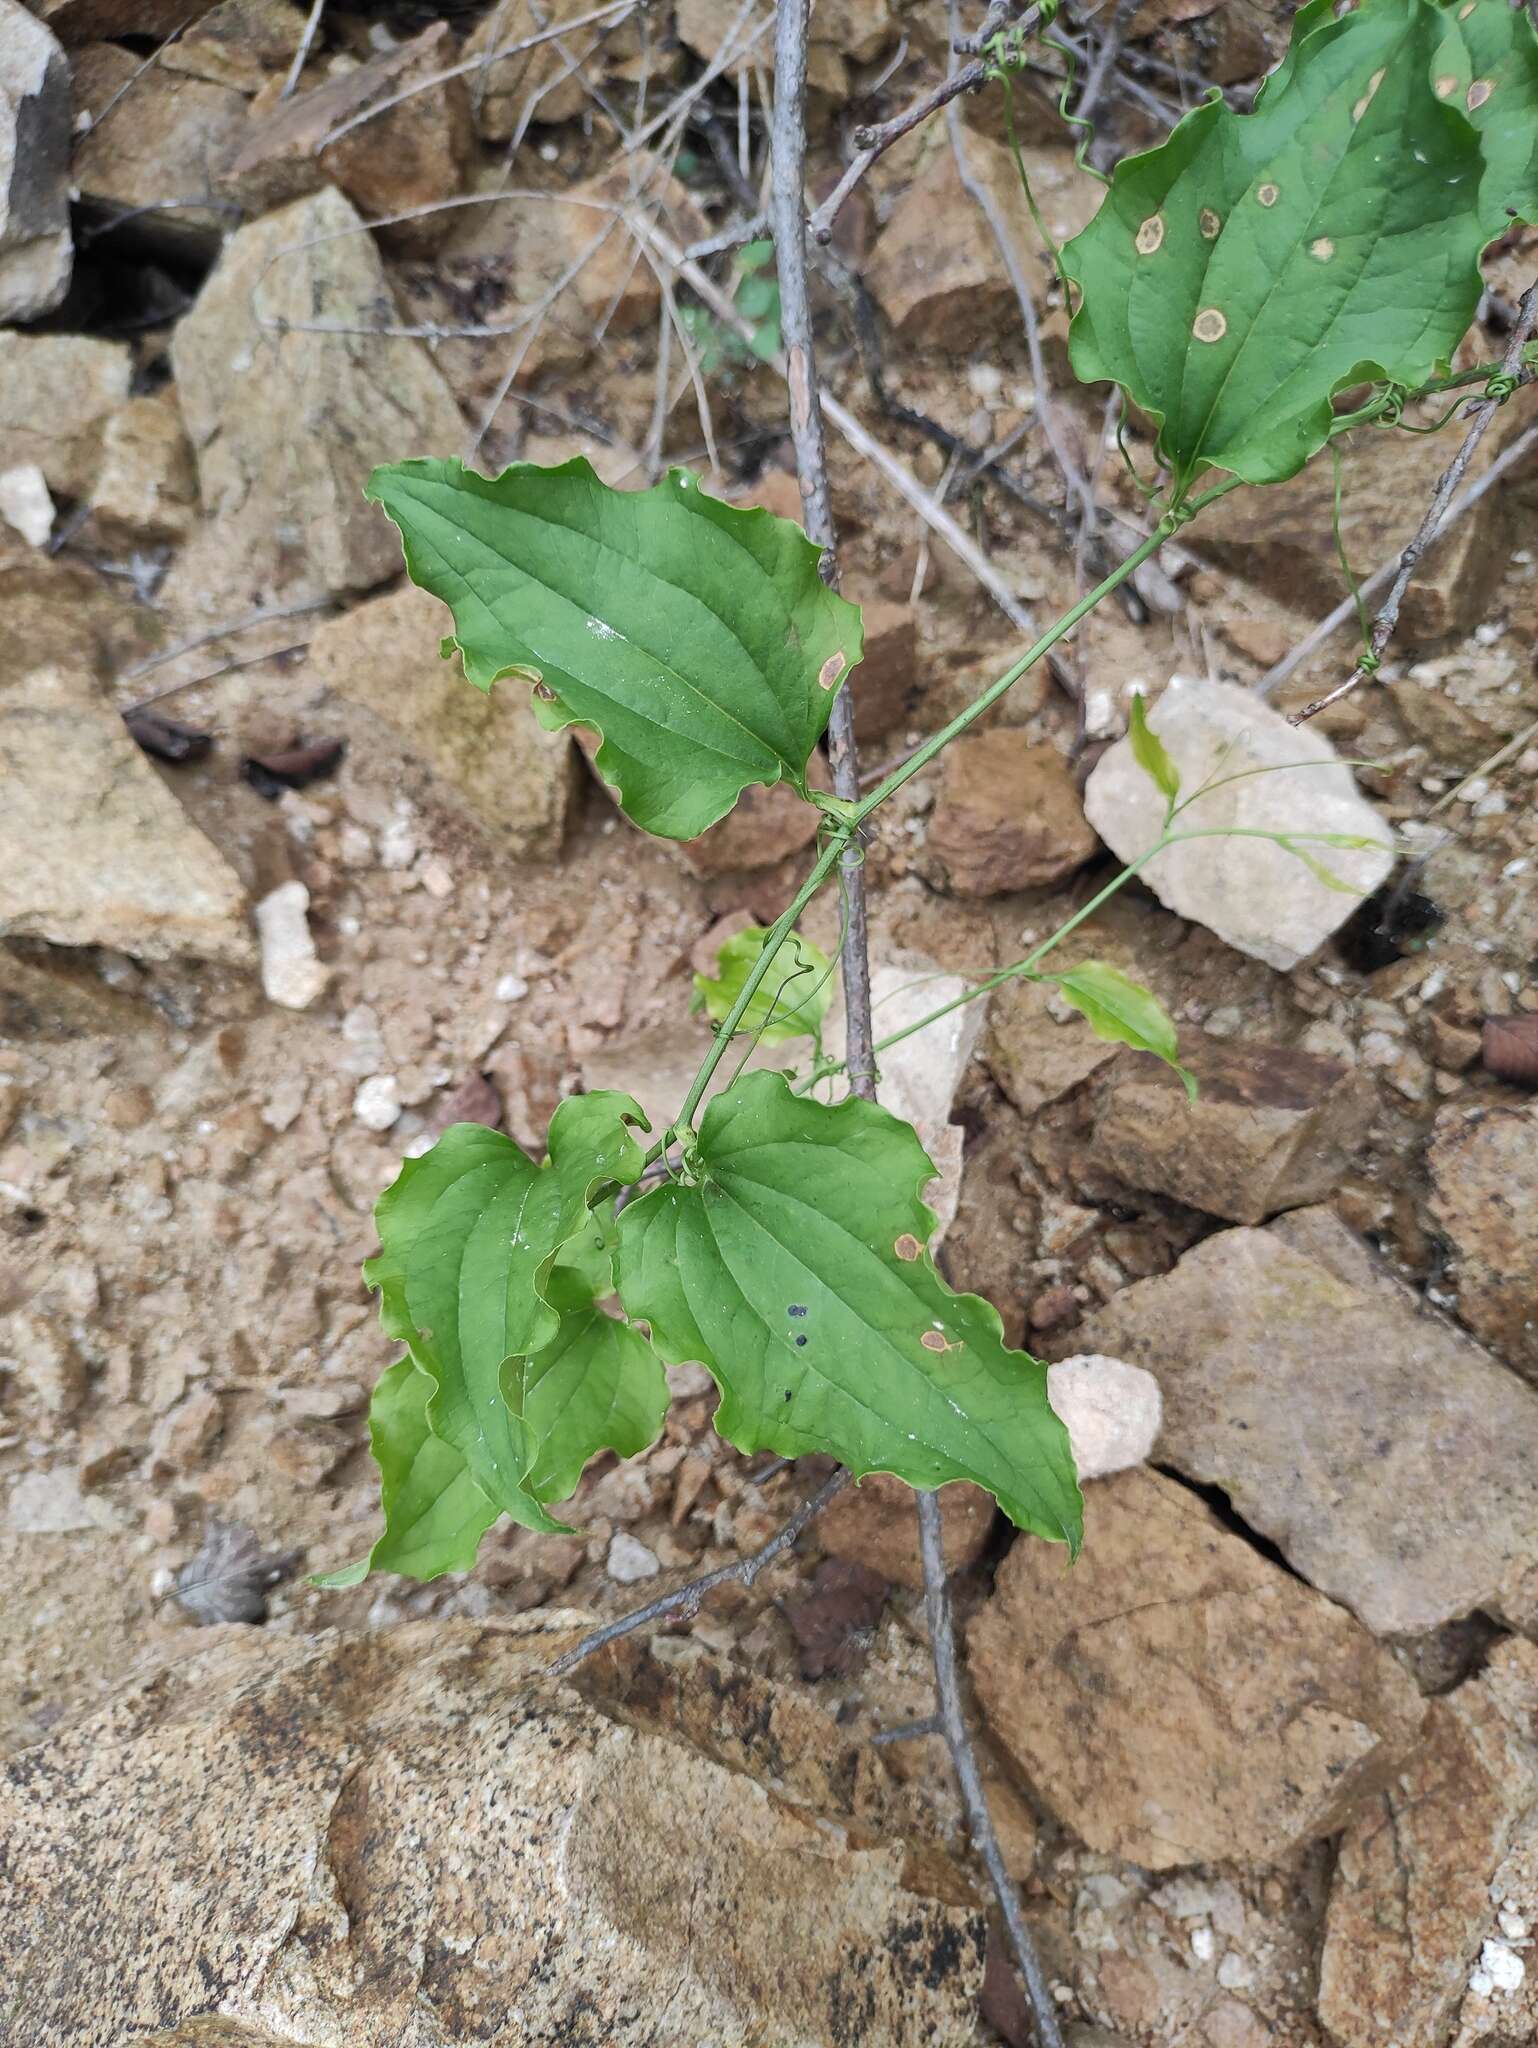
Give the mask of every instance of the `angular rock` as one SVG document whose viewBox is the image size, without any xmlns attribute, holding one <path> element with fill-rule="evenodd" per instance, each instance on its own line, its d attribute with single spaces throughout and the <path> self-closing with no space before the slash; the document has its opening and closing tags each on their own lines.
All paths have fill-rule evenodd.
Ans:
<svg viewBox="0 0 1538 2048">
<path fill-rule="evenodd" d="M 74 65 L 75 99 L 87 120 L 76 140 L 71 176 L 85 200 L 111 214 L 137 213 L 123 233 L 129 247 L 149 245 L 187 256 L 212 256 L 232 216 L 212 202 L 215 169 L 239 143 L 247 124 L 247 98 L 236 89 L 152 66 L 141 71 L 142 57 L 110 41 L 80 50 Z"/>
<path fill-rule="evenodd" d="M 387 217 L 451 199 L 462 190 L 473 152 L 474 131 L 465 79 L 456 77 L 419 89 L 457 62 L 457 42 L 448 24 L 439 20 L 416 37 L 273 107 L 255 120 L 230 151 L 218 180 L 219 189 L 254 213 L 298 199 L 329 181 L 368 218 Z M 444 238 L 450 216 L 435 215 L 386 227 L 380 233 L 392 246 L 409 249 L 431 248 Z M 370 110 L 400 98 L 376 117 Z"/>
<path fill-rule="evenodd" d="M 207 9 L 210 0 L 132 0 L 34 0 L 32 11 L 42 18 L 66 46 L 74 47 L 103 39 L 127 36 L 163 39 Z"/>
<path fill-rule="evenodd" d="M 1174 676 L 1147 716 L 1179 771 L 1184 796 L 1211 778 L 1222 782 L 1183 811 L 1179 830 L 1342 834 L 1372 838 L 1383 850 L 1311 846 L 1307 850 L 1353 893 L 1343 893 L 1316 879 L 1300 860 L 1275 843 L 1253 838 L 1203 838 L 1170 847 L 1141 870 L 1141 878 L 1175 914 L 1202 922 L 1228 944 L 1285 971 L 1312 955 L 1390 873 L 1394 864 L 1388 831 L 1326 739 L 1311 727 L 1297 728 L 1251 693 L 1220 682 Z M 1165 799 L 1134 760 L 1130 738 L 1114 744 L 1095 766 L 1085 790 L 1085 811 L 1096 830 L 1122 862 L 1135 860 L 1157 841 L 1163 827 Z"/>
<path fill-rule="evenodd" d="M 133 362 L 128 346 L 85 336 L 63 334 L 29 335 L 0 331 L 0 470 L 26 463 L 37 464 L 54 494 L 75 498 L 86 497 L 97 468 L 106 419 L 128 398 Z"/>
<path fill-rule="evenodd" d="M 1526 648 L 1517 643 L 1486 646 L 1471 638 L 1447 655 L 1411 664 L 1394 686 L 1394 709 L 1414 737 L 1424 742 L 1438 768 L 1472 771 L 1531 724 L 1538 713 L 1538 681 Z M 1471 616 L 1478 620 L 1484 613 L 1476 609 Z"/>
<path fill-rule="evenodd" d="M 1538 1625 L 1538 1396 L 1384 1272 L 1328 1209 L 1297 1211 L 1268 1230 L 1225 1230 L 1186 1253 L 1172 1273 L 1127 1287 L 1085 1325 L 1081 1342 L 1146 1366 L 1159 1379 L 1166 1407 L 1160 1459 L 1193 1480 L 1221 1487 L 1244 1522 L 1275 1543 L 1305 1580 L 1352 1609 L 1376 1635 L 1421 1635 L 1480 1608 L 1530 1632 Z"/>
<path fill-rule="evenodd" d="M 1102 1071 L 1091 1093 L 1092 1130 L 1087 1153 L 1091 1164 L 1138 1188 L 1150 1189 L 1227 1220 L 1255 1225 L 1282 1211 L 1323 1200 L 1337 1188 L 1373 1119 L 1378 1097 L 1369 1076 L 1334 1060 L 1280 1046 L 1228 1043 L 1190 1035 L 1181 1055 L 1200 1085 L 1196 1101 L 1188 1102 L 1180 1076 L 1148 1054 L 1125 1052 Z"/>
<path fill-rule="evenodd" d="M 924 1582 L 917 1532 L 916 1497 L 912 1488 L 891 1474 L 873 1473 L 854 1485 L 848 1486 L 821 1512 L 816 1527 L 819 1541 L 829 1556 L 862 1566 L 890 1584 L 921 1590 Z M 944 1558 L 951 1573 L 965 1569 L 980 1557 L 994 1523 L 994 1506 L 989 1494 L 972 1484 L 960 1482 L 939 1488 Z"/>
<path fill-rule="evenodd" d="M 401 556 L 394 530 L 360 493 L 373 464 L 399 456 L 404 447 L 452 451 L 464 432 L 458 408 L 426 351 L 414 340 L 375 335 L 301 332 L 301 324 L 318 320 L 365 326 L 394 317 L 381 261 L 356 212 L 340 194 L 328 190 L 242 228 L 231 238 L 198 299 L 173 332 L 172 357 L 183 416 L 196 454 L 203 505 L 218 519 L 221 547 L 239 549 L 248 585 L 339 592 L 368 588 L 397 571 Z M 253 292 L 266 319 L 295 323 L 281 334 L 259 326 L 252 305 Z"/>
<path fill-rule="evenodd" d="M 471 97 L 480 134 L 491 142 L 508 142 L 529 119 L 540 124 L 557 124 L 574 118 L 591 104 L 583 79 L 638 55 L 642 46 L 633 23 L 622 21 L 612 29 L 602 21 L 571 28 L 568 34 L 534 41 L 539 34 L 528 9 L 502 0 L 485 14 L 464 45 L 464 61 L 490 59 L 496 51 L 507 51 L 470 74 Z M 544 28 L 559 30 L 594 12 L 588 0 L 545 0 L 541 13 Z"/>
<path fill-rule="evenodd" d="M 1011 979 L 993 991 L 987 999 L 987 1015 L 982 1054 L 999 1085 L 1018 1109 L 1027 1116 L 1065 1095 L 1117 1057 L 1117 1046 L 1096 1036 L 1081 1015 L 1071 1012 L 1051 985 Z"/>
<path fill-rule="evenodd" d="M 572 1638 L 541 1620 L 502 1627 L 440 1622 L 310 1640 L 243 1633 L 193 1653 L 14 1763 L 0 1788 L 0 1833 L 7 1845 L 8 1937 L 0 1956 L 0 2005 L 37 2048 L 211 2029 L 251 2041 L 590 2040 L 615 2047 L 845 2040 L 851 2011 L 869 2048 L 959 2048 L 970 2039 L 983 1959 L 981 1914 L 956 1905 L 958 1876 L 935 1851 L 916 1857 L 874 1832 L 882 1804 L 867 1794 L 854 1820 L 819 1795 L 858 1799 L 870 1772 L 825 1720 L 738 1673 L 706 1679 L 650 1663 L 645 1683 L 609 1710 L 540 1679 L 541 1668 Z"/>
<path fill-rule="evenodd" d="M 106 544 L 131 547 L 182 540 L 191 529 L 197 504 L 197 485 L 191 450 L 173 397 L 135 397 L 107 417 L 102 432 L 100 464 L 89 495 L 94 529 Z"/>
<path fill-rule="evenodd" d="M 897 37 L 890 0 L 820 0 L 811 15 L 808 42 L 808 82 L 811 89 L 842 101 L 850 92 L 849 65 L 870 62 Z M 675 16 L 679 38 L 701 58 L 712 62 L 721 51 L 736 20 L 736 10 L 719 6 L 715 0 L 679 0 Z M 754 21 L 749 20 L 746 35 L 738 31 L 738 47 L 745 51 L 726 65 L 727 76 L 737 77 L 751 60 L 772 75 L 774 65 L 773 36 L 761 36 L 748 47 Z"/>
<path fill-rule="evenodd" d="M 903 341 L 961 355 L 1019 329 L 1020 311 L 988 220 L 962 184 L 954 156 L 944 138 L 898 202 L 878 239 L 864 280 Z M 1075 166 L 1072 148 L 1025 150 L 1033 191 L 1052 232 L 1062 241 L 1079 231 L 1096 212 L 1101 187 Z M 988 191 L 1010 230 L 1016 251 L 1029 262 L 1038 246 L 1013 159 L 1005 145 L 968 131 L 964 144 L 970 178 Z"/>
<path fill-rule="evenodd" d="M 1538 1384 L 1538 1104 L 1478 1106 L 1450 1105 L 1439 1114 L 1427 1158 L 1432 1184 L 1430 1213 L 1453 1249 L 1459 1317 L 1515 1371 Z"/>
<path fill-rule="evenodd" d="M 56 512 L 46 479 L 36 463 L 23 463 L 0 472 L 0 519 L 33 548 L 45 548 L 52 534 Z"/>
<path fill-rule="evenodd" d="M 855 700 L 855 735 L 861 745 L 905 725 L 915 709 L 921 681 L 916 666 L 918 649 L 916 621 L 911 606 L 879 597 L 861 599 L 864 635 L 862 660 L 847 681 Z M 800 518 L 799 506 L 791 516 Z"/>
<path fill-rule="evenodd" d="M 271 77 L 285 78 L 302 39 L 308 10 L 292 4 L 292 0 L 219 0 L 186 31 L 162 49 L 157 60 L 160 68 L 255 94 Z"/>
<path fill-rule="evenodd" d="M 69 168 L 72 113 L 69 71 L 60 45 L 47 28 L 15 0 L 0 0 L 0 323 L 27 321 L 53 310 L 67 292 L 72 270 L 72 243 L 69 224 Z"/>
<path fill-rule="evenodd" d="M 1107 1476 L 1143 1463 L 1150 1456 L 1162 1425 L 1162 1397 L 1157 1380 L 1148 1371 L 1116 1358 L 1094 1353 L 1078 1354 L 1050 1365 L 1048 1373 L 1049 1403 L 1068 1429 L 1078 1478 L 1082 1483 Z"/>
<path fill-rule="evenodd" d="M 1421 1697 L 1393 1658 L 1345 1613 L 1271 1564 L 1179 1484 L 1146 1471 L 1109 1478 L 1086 1497 L 1086 1547 L 1071 1575 L 1045 1545 L 1017 1539 L 1000 1569 L 994 1595 L 968 1629 L 970 1673 L 990 1726 L 1025 1781 L 1092 1848 L 1157 1870 L 1201 1862 L 1283 1863 L 1300 1845 L 1339 1830 L 1357 1802 L 1391 1781 L 1413 1744 L 1422 1714 Z"/>
<path fill-rule="evenodd" d="M 1330 1896 L 1320 1968 L 1319 2015 L 1342 2048 L 1442 2048 L 1490 1926 L 1492 1883 L 1538 1793 L 1538 1646 L 1511 1639 L 1494 1649 L 1489 1671 L 1429 1706 L 1421 1745 L 1402 1775 L 1355 1814 L 1343 1837 Z"/>
<path fill-rule="evenodd" d="M 1031 744 L 1020 730 L 1000 727 L 960 738 L 942 756 L 941 785 L 924 843 L 942 884 L 958 896 L 979 897 L 1044 886 L 1065 880 L 1098 852 L 1098 841 L 1088 822 L 1068 764 L 1051 744 Z"/>
<path fill-rule="evenodd" d="M 323 684 L 382 718 L 495 839 L 518 859 L 557 859 L 574 787 L 574 759 L 569 734 L 548 734 L 536 720 L 526 686 L 511 678 L 485 694 L 467 682 L 458 661 L 443 662 L 437 650 L 450 616 L 436 599 L 409 585 L 323 624 L 310 643 L 309 664 Z"/>
<path fill-rule="evenodd" d="M 60 945 L 100 945 L 150 960 L 179 955 L 245 963 L 253 951 L 243 917 L 244 891 L 231 866 L 190 820 L 130 737 L 96 680 L 80 670 L 56 666 L 37 669 L 0 694 L 0 779 L 7 796 L 0 810 L 0 935 L 41 937 Z"/>
<path fill-rule="evenodd" d="M 818 832 L 821 814 L 797 795 L 787 782 L 747 788 L 728 815 L 692 841 L 675 843 L 674 852 L 696 873 L 709 877 L 770 866 L 809 846 Z M 807 777 L 813 787 L 831 788 L 820 756 L 814 753 Z"/>
</svg>

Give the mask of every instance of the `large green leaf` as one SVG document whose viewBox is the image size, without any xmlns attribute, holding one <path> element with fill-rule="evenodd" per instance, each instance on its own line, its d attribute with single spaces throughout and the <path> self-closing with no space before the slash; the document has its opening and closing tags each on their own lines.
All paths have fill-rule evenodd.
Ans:
<svg viewBox="0 0 1538 2048">
<path fill-rule="evenodd" d="M 1538 218 L 1538 42 L 1526 8 L 1496 0 L 1447 0 L 1445 11 L 1446 37 L 1433 58 L 1433 88 L 1439 98 L 1466 111 L 1483 145 L 1486 168 L 1480 195 L 1482 213 L 1499 227 L 1508 207 L 1526 222 Z"/>
<path fill-rule="evenodd" d="M 802 1035 L 817 1037 L 832 1000 L 832 964 L 814 943 L 793 932 L 779 949 L 743 1013 L 737 1030 L 757 1037 L 763 1044 L 774 1044 Z M 767 928 L 751 926 L 727 938 L 718 949 L 716 977 L 696 973 L 694 1007 L 703 1007 L 713 1022 L 723 1024 L 762 954 Z"/>
<path fill-rule="evenodd" d="M 703 492 L 691 475 L 676 469 L 649 491 L 621 492 L 603 485 L 584 458 L 551 468 L 517 463 L 490 480 L 454 461 L 416 460 L 374 470 L 367 491 L 400 529 L 411 578 L 450 605 L 466 676 L 482 690 L 517 670 L 534 682 L 537 715 L 553 731 L 578 723 L 600 734 L 597 766 L 636 825 L 665 837 L 688 840 L 721 818 L 747 787 L 787 779 L 804 790 L 807 761 L 828 720 L 834 690 L 862 655 L 860 611 L 827 589 L 818 572 L 819 552 L 797 526 L 759 509 L 733 508 Z"/>
<path fill-rule="evenodd" d="M 386 1371 L 374 1390 L 369 1419 L 373 1455 L 381 1473 L 381 1497 L 386 1527 L 366 1559 L 317 1581 L 328 1588 L 355 1584 L 377 1569 L 427 1581 L 449 1571 L 467 1571 L 473 1566 L 480 1540 L 498 1518 L 498 1509 L 473 1481 L 459 1452 L 430 1432 L 427 1415 L 434 1382 L 406 1357 Z"/>
<path fill-rule="evenodd" d="M 1152 992 L 1106 962 L 1089 960 L 1069 969 L 1032 977 L 1055 984 L 1064 999 L 1084 1017 L 1098 1037 L 1153 1053 L 1179 1073 L 1189 1099 L 1194 1100 L 1198 1091 L 1194 1077 L 1178 1060 L 1178 1034 L 1172 1019 Z"/>
<path fill-rule="evenodd" d="M 1020 1527 L 1078 1546 L 1081 1508 L 1067 1433 L 1048 1403 L 1046 1366 L 1007 1347 L 993 1306 L 947 1287 L 925 1248 L 936 1221 L 919 1193 L 935 1172 L 910 1125 L 857 1098 L 831 1107 L 794 1095 L 782 1075 L 756 1072 L 709 1103 L 690 1163 L 692 1181 L 674 1180 L 629 1205 L 620 1216 L 619 1289 L 629 1315 L 646 1321 L 665 1360 L 704 1362 L 722 1390 L 716 1428 L 742 1451 L 830 1452 L 858 1474 L 888 1470 L 924 1489 L 967 1478 L 986 1488 Z"/>
<path fill-rule="evenodd" d="M 458 1452 L 476 1483 L 498 1507 L 532 1528 L 556 1528 L 523 1480 L 539 1449 L 520 1412 L 520 1397 L 505 1370 L 555 1339 L 561 1316 L 547 1296 L 549 1272 L 558 1252 L 582 1230 L 594 1192 L 606 1184 L 628 1184 L 639 1177 L 644 1156 L 631 1127 L 647 1128 L 640 1107 L 626 1095 L 603 1092 L 562 1102 L 550 1124 L 550 1163 L 539 1167 L 508 1137 L 472 1124 L 453 1125 L 420 1159 L 408 1160 L 375 1209 L 382 1250 L 363 1270 L 379 1293 L 385 1333 L 404 1343 L 435 1389 L 427 1413 L 433 1433 Z"/>
<path fill-rule="evenodd" d="M 551 1276 L 550 1294 L 562 1317 L 555 1338 L 521 1366 L 523 1417 L 537 1450 L 524 1484 L 542 1501 L 561 1501 L 572 1495 L 586 1462 L 603 1448 L 630 1457 L 649 1448 L 661 1431 L 670 1398 L 663 1362 L 639 1331 L 598 1307 L 581 1264 L 557 1265 Z"/>
<path fill-rule="evenodd" d="M 1415 388 L 1438 371 L 1470 323 L 1480 290 L 1478 254 L 1527 193 L 1515 190 L 1497 205 L 1487 186 L 1485 151 L 1465 112 L 1437 96 L 1432 73 L 1450 18 L 1430 0 L 1375 0 L 1336 19 L 1331 8 L 1304 10 L 1285 63 L 1247 117 L 1214 99 L 1188 115 L 1158 149 L 1123 161 L 1095 220 L 1063 250 L 1064 266 L 1083 294 L 1069 334 L 1073 368 L 1084 381 L 1115 380 L 1158 424 L 1160 453 L 1182 488 L 1202 469 L 1219 468 L 1259 483 L 1294 475 L 1329 436 L 1332 394 L 1358 381 L 1385 380 Z M 1514 77 L 1511 92 L 1530 123 L 1538 112 Z"/>
</svg>

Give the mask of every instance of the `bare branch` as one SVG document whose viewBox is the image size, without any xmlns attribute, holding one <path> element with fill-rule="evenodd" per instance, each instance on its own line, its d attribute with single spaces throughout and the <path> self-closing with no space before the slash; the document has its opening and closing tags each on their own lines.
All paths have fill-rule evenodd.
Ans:
<svg viewBox="0 0 1538 2048">
<path fill-rule="evenodd" d="M 1384 649 L 1397 627 L 1402 601 L 1416 567 L 1437 536 L 1454 495 L 1490 423 L 1506 397 L 1533 374 L 1524 370 L 1523 351 L 1538 325 L 1538 286 L 1535 282 L 1523 296 L 1497 378 L 1491 380 L 1492 394 L 1472 401 L 1465 413 L 1473 421 L 1457 454 L 1441 476 L 1421 525 L 1402 553 L 1387 596 L 1374 621 L 1366 653 L 1346 681 L 1291 716 L 1290 723 L 1298 726 L 1346 696 L 1379 668 Z"/>
<path fill-rule="evenodd" d="M 977 89 L 987 81 L 993 59 L 981 54 L 970 63 L 951 72 L 942 82 L 898 115 L 881 124 L 856 129 L 854 137 L 858 152 L 829 196 L 809 218 L 810 232 L 821 245 L 831 240 L 833 224 L 851 192 L 885 151 L 935 113 L 963 94 Z M 1029 33 L 1041 23 L 1041 10 L 1038 4 L 1027 8 L 1017 25 L 1019 34 Z M 991 9 L 990 18 L 1001 10 Z"/>
<path fill-rule="evenodd" d="M 936 1492 L 919 1492 L 917 1499 L 927 1621 L 937 1685 L 939 1719 L 959 1782 L 972 1841 L 986 1868 L 1004 1920 L 1009 1944 L 1021 1973 L 1041 2048 L 1064 2048 L 1056 2011 L 1031 1931 L 1024 1917 L 1016 1886 L 1004 1863 L 965 1720 L 958 1677 L 955 1633 L 943 1553 L 941 1508 Z"/>
<path fill-rule="evenodd" d="M 707 1594 L 724 1584 L 735 1583 L 750 1589 L 767 1566 L 791 1547 L 827 1504 L 850 1482 L 851 1474 L 841 1469 L 834 1472 L 767 1543 L 749 1557 L 700 1576 L 628 1614 L 591 1632 L 549 1666 L 551 1676 L 563 1676 L 601 1649 L 657 1622 L 679 1617 L 693 1619 Z"/>
<path fill-rule="evenodd" d="M 1111 21 L 1099 44 L 1074 114 L 1075 120 L 1088 120 L 1097 104 L 1118 59 L 1142 0 L 1116 0 Z"/>
<path fill-rule="evenodd" d="M 279 100 L 286 100 L 294 93 L 307 62 L 325 10 L 326 0 L 314 0 L 292 61 L 279 94 Z"/>
</svg>

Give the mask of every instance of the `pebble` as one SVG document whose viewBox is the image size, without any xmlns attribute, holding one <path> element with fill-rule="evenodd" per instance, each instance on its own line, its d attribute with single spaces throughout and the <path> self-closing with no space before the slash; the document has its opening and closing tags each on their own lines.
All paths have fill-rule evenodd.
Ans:
<svg viewBox="0 0 1538 2048">
<path fill-rule="evenodd" d="M 54 523 L 55 509 L 43 471 L 37 464 L 19 464 L 0 473 L 0 518 L 34 548 L 43 548 L 49 541 Z"/>
<path fill-rule="evenodd" d="M 354 1095 L 353 1112 L 356 1119 L 370 1129 L 379 1132 L 387 1131 L 397 1122 L 402 1112 L 398 1079 L 392 1074 L 376 1074 L 363 1081 Z"/>
<path fill-rule="evenodd" d="M 1145 1461 L 1152 1449 L 1162 1423 L 1162 1396 L 1155 1376 L 1139 1366 L 1102 1354 L 1081 1354 L 1049 1366 L 1048 1383 L 1050 1404 L 1068 1429 L 1080 1481 L 1107 1476 Z"/>
<path fill-rule="evenodd" d="M 507 1003 L 519 1002 L 529 994 L 529 983 L 521 976 L 515 973 L 510 973 L 501 977 L 495 987 L 494 993 L 497 1001 Z"/>
<path fill-rule="evenodd" d="M 1525 1977 L 1525 1964 L 1522 1958 L 1503 1941 L 1491 1938 L 1484 1941 L 1479 1963 L 1470 1979 L 1470 1989 L 1487 1997 L 1491 1991 L 1512 1992 L 1521 1987 Z"/>
<path fill-rule="evenodd" d="M 606 1562 L 606 1570 L 609 1578 L 620 1584 L 633 1584 L 656 1576 L 660 1570 L 659 1559 L 653 1551 L 628 1532 L 622 1530 L 615 1533 L 609 1545 Z"/>
<path fill-rule="evenodd" d="M 260 944 L 262 986 L 268 1000 L 294 1010 L 306 1010 L 322 995 L 329 979 L 327 970 L 317 957 L 308 923 L 309 891 L 301 881 L 291 879 L 271 891 L 256 905 L 255 914 Z"/>
</svg>

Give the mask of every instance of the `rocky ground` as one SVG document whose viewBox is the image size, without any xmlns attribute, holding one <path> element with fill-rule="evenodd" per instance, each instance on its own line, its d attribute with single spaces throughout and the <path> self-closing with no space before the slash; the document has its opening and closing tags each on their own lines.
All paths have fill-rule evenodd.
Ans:
<svg viewBox="0 0 1538 2048">
<path fill-rule="evenodd" d="M 37 2042 L 176 2041 L 200 2013 L 264 2041 L 907 2042 L 1026 2041 L 961 1837 L 933 1709 L 911 1509 L 900 1486 L 872 1480 L 746 1592 L 552 1690 L 536 1673 L 578 1626 L 763 1543 L 819 1476 L 724 1450 L 705 1373 L 682 1368 L 664 1441 L 644 1459 L 591 1467 L 557 1538 L 503 1528 L 471 1578 L 320 1593 L 306 1579 L 360 1553 L 376 1515 L 364 1411 L 388 1353 L 357 1271 L 398 1158 L 467 1115 L 537 1146 L 561 1092 L 621 1084 L 666 1117 L 704 1048 L 689 979 L 733 929 L 776 914 L 808 861 L 804 823 L 769 793 L 689 850 L 644 841 L 510 687 L 483 701 L 435 653 L 441 608 L 399 583 L 395 536 L 359 491 L 375 460 L 470 449 L 484 465 L 586 454 L 617 484 L 685 460 L 726 496 L 796 513 L 780 377 L 690 302 L 665 251 L 689 248 L 728 294 L 746 281 L 712 240 L 755 214 L 765 164 L 766 6 L 330 6 L 292 93 L 307 11 L 282 0 L 0 0 L 0 1560 L 0 1746 L 16 1753 L 0 1826 L 26 1929 L 0 1973 Z M 1250 758 L 1327 764 L 1239 784 L 1228 821 L 1395 830 L 1401 858 L 1360 857 L 1361 911 L 1287 863 L 1210 842 L 1097 915 L 1078 938 L 1166 1001 L 1202 1094 L 1099 1041 L 1038 987 L 1009 986 L 902 1069 L 913 1112 L 961 1169 L 945 1260 L 1038 1353 L 1118 1359 L 1152 1455 L 1088 1486 L 1086 1553 L 1072 1572 L 953 1488 L 946 1516 L 992 1800 L 1060 2001 L 1081 2042 L 1156 2048 L 1514 2048 L 1538 2027 L 1538 1065 L 1537 456 L 1523 456 L 1454 528 L 1413 588 L 1390 665 L 1306 734 L 1290 733 L 1255 688 L 1341 595 L 1327 471 L 1227 502 L 969 738 L 885 813 L 868 861 L 881 986 L 990 971 L 1053 930 L 1145 842 L 1121 733 L 1137 687 L 1176 757 L 1195 763 L 1239 731 Z M 854 195 L 817 292 L 826 378 L 888 462 L 830 445 L 846 590 L 865 604 L 871 657 L 853 679 L 866 761 L 887 766 L 1014 657 L 1020 609 L 1048 620 L 1080 587 L 1042 411 L 1096 484 L 1107 561 L 1141 502 L 1065 362 L 1065 315 L 1015 185 L 992 98 L 894 147 Z M 1279 51 L 1283 8 L 1150 0 L 1103 105 L 1107 140 L 1133 148 L 1209 81 L 1242 95 Z M 812 74 L 815 183 L 832 185 L 858 121 L 892 111 L 944 71 L 943 9 L 904 0 L 821 0 Z M 1359 571 L 1394 557 L 1451 447 L 1377 432 L 1347 447 L 1343 539 Z M 1097 203 L 1037 75 L 1016 88 L 1028 162 L 1050 227 L 1071 233 Z M 1037 385 L 981 189 L 1025 262 L 1045 357 Z M 1532 236 L 1491 251 L 1484 357 L 1533 265 Z M 1284 712 L 1345 672 L 1349 632 L 1286 675 L 1268 701 Z M 972 546 L 969 568 L 915 506 L 944 500 Z M 1520 396 L 1487 439 L 1476 477 L 1534 417 Z"/>
</svg>

